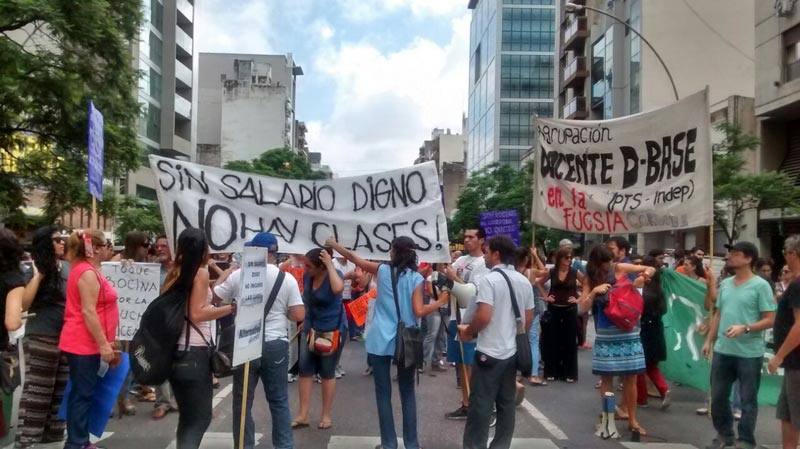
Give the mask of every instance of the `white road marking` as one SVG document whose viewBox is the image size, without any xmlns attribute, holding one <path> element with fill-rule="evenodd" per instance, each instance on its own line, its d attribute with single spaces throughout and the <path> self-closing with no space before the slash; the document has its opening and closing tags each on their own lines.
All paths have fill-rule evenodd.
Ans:
<svg viewBox="0 0 800 449">
<path fill-rule="evenodd" d="M 696 449 L 696 447 L 692 445 L 688 444 L 676 443 L 643 443 L 625 442 L 620 443 L 629 449 Z"/>
<path fill-rule="evenodd" d="M 536 420 L 557 440 L 568 440 L 567 435 L 554 423 L 526 399 L 522 401 L 521 407 Z"/>
<path fill-rule="evenodd" d="M 334 436 L 330 438 L 327 449 L 373 449 L 381 443 L 380 437 L 376 436 L 371 437 L 359 436 Z M 557 449 L 560 447 L 548 439 L 526 438 L 514 438 L 509 449 Z M 398 449 L 404 449 L 402 439 L 398 438 Z"/>
<path fill-rule="evenodd" d="M 232 382 L 224 387 L 214 397 L 212 403 L 212 409 L 217 407 L 232 391 L 233 386 Z"/>
<path fill-rule="evenodd" d="M 64 442 L 56 442 L 52 443 L 42 444 L 37 444 L 36 447 L 42 449 L 60 449 L 64 447 Z M 95 444 L 100 441 L 110 438 L 115 432 L 104 432 L 100 438 L 95 437 L 90 435 L 90 441 Z M 13 442 L 8 445 L 3 447 L 3 449 L 11 449 L 15 446 Z"/>
<path fill-rule="evenodd" d="M 201 449 L 230 449 L 234 448 L 233 434 L 230 432 L 205 432 L 200 448 Z M 258 445 L 263 435 L 259 433 L 255 433 L 255 444 Z M 166 449 L 176 449 L 176 442 L 174 439 L 167 447 Z"/>
</svg>

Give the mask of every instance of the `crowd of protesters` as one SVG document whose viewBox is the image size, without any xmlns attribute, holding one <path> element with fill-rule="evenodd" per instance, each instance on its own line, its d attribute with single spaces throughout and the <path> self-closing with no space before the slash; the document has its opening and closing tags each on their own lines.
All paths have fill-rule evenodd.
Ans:
<svg viewBox="0 0 800 449">
<path fill-rule="evenodd" d="M 659 278 L 669 268 L 707 287 L 705 306 L 709 313 L 703 351 L 711 360 L 710 412 L 717 435 L 709 448 L 754 447 L 758 390 L 767 329 L 774 329 L 774 357 L 768 362 L 770 373 L 783 367 L 784 381 L 778 408 L 784 447 L 796 447 L 800 420 L 800 237 L 790 236 L 783 247 L 786 265 L 777 270 L 772 260 L 758 257 L 757 246 L 745 241 L 729 246 L 724 270 L 716 277 L 701 248 L 674 252 L 672 264 L 665 263 L 666 251 L 654 249 L 645 256 L 632 255 L 629 241 L 617 236 L 590 249 L 585 262 L 575 256 L 572 241 L 565 240 L 545 259 L 536 248 L 518 247 L 505 236 L 486 238 L 482 228 L 464 230 L 463 252 L 454 252 L 451 264 L 419 263 L 414 241 L 400 236 L 392 242 L 389 261 L 383 263 L 362 258 L 332 239 L 303 255 L 281 255 L 277 239 L 269 233 L 256 233 L 246 245 L 268 249 L 266 289 L 276 292 L 269 310 L 265 312 L 262 356 L 250 366 L 243 439 L 245 449 L 254 447 L 256 426 L 251 411 L 256 386 L 261 380 L 272 417 L 272 443 L 275 448 L 294 448 L 293 432 L 309 427 L 314 384 L 321 384 L 321 412 L 315 428 L 324 431 L 332 428 L 337 379 L 345 375 L 339 361 L 345 343 L 365 340 L 367 374 L 373 378 L 382 449 L 397 448 L 392 401 L 392 371 L 399 322 L 410 328 L 420 327 L 425 340 L 422 360 L 414 367 L 395 367 L 402 411 L 404 447 L 418 449 L 416 384 L 419 373 L 452 374 L 461 391 L 458 407 L 443 418 L 465 421 L 464 448 L 486 448 L 490 425 L 496 427 L 492 447 L 508 447 L 514 432 L 514 407 L 521 402 L 524 383 L 541 388 L 559 380 L 571 385 L 579 380 L 578 350 L 592 349 L 592 374 L 601 377 L 597 386 L 601 395 L 617 391 L 614 379 L 620 379 L 617 413 L 637 435 L 648 434 L 637 416 L 637 407 L 648 405 L 648 378 L 664 411 L 671 403 L 671 390 L 658 366 L 668 358 L 662 321 L 669 305 Z M 100 231 L 82 230 L 64 233 L 49 225 L 33 232 L 28 258 L 13 232 L 0 228 L 0 297 L 4 311 L 4 326 L 0 327 L 0 351 L 13 349 L 10 334 L 25 326 L 21 345 L 26 361 L 15 448 L 64 441 L 67 449 L 95 448 L 89 440 L 89 416 L 98 373 L 117 364 L 126 347 L 117 343 L 117 292 L 100 272 L 103 261 L 155 262 L 161 266 L 161 291 L 184 291 L 188 301 L 187 321 L 173 357 L 178 361 L 167 383 L 152 386 L 136 385 L 132 377 L 124 384 L 116 407 L 121 415 L 137 412 L 129 393 L 153 404 L 153 420 L 178 412 L 177 448 L 197 448 L 212 419 L 213 378 L 209 350 L 218 326 L 232 322 L 242 278 L 236 255 L 210 255 L 204 232 L 187 228 L 177 240 L 174 258 L 165 236 L 152 239 L 146 233 L 130 232 L 120 253 Z M 640 290 L 645 309 L 637 326 L 622 330 L 605 315 L 611 290 L 628 282 Z M 238 447 L 244 376 L 241 369 L 234 369 L 233 444 Z M 527 379 L 517 373 L 518 354 L 514 336 L 518 330 L 527 333 L 531 364 Z M 346 310 L 365 294 L 371 299 L 364 324 Z M 473 284 L 476 292 L 465 304 L 452 294 L 454 284 Z M 287 385 L 298 379 L 299 406 L 292 418 Z M 585 330 L 592 316 L 595 337 L 592 346 Z M 67 421 L 57 417 L 62 402 L 66 402 Z M 737 417 L 730 398 L 734 390 L 741 416 Z M 734 419 L 739 418 L 738 435 L 734 433 Z M 68 396 L 63 395 L 68 379 L 71 385 Z"/>
</svg>

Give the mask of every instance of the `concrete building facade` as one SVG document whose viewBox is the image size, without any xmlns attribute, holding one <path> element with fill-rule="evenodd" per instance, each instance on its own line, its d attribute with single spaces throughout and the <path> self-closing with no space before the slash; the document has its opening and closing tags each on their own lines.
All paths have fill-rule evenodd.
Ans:
<svg viewBox="0 0 800 449">
<path fill-rule="evenodd" d="M 467 138 L 466 167 L 471 173 L 495 162 L 518 166 L 522 156 L 529 151 L 533 144 L 532 118 L 534 114 L 552 117 L 555 92 L 555 42 L 557 9 L 554 0 L 469 0 L 468 8 L 472 10 L 470 37 L 469 80 L 469 102 L 466 132 Z"/>
<path fill-rule="evenodd" d="M 445 130 L 436 128 L 432 132 L 431 139 L 425 141 L 419 150 L 419 156 L 413 163 L 418 164 L 430 161 L 435 163 L 444 201 L 445 214 L 449 217 L 456 209 L 458 198 L 466 183 L 465 152 L 466 143 L 463 134 L 452 133 L 450 129 Z"/>
<path fill-rule="evenodd" d="M 709 87 L 712 123 L 724 120 L 735 122 L 751 135 L 757 132 L 753 110 L 755 63 L 754 49 L 755 33 L 747 23 L 753 19 L 754 0 L 707 0 L 702 2 L 643 0 L 570 0 L 575 4 L 590 6 L 615 16 L 643 35 L 661 55 L 674 78 L 679 96 L 683 97 Z M 613 19 L 589 10 L 567 11 L 565 0 L 559 0 L 560 23 L 556 106 L 561 118 L 580 120 L 598 120 L 615 118 L 662 107 L 675 101 L 673 90 L 666 72 L 656 56 L 635 33 Z M 695 245 L 710 246 L 708 228 L 685 230 L 628 236 L 639 250 L 658 248 L 687 248 Z M 749 155 L 748 169 L 759 169 L 755 161 L 758 157 L 756 153 Z M 716 233 L 714 248 L 722 249 L 723 235 L 721 231 Z M 746 235 L 755 238 L 755 226 L 749 226 Z M 714 139 L 722 139 L 720 133 L 714 133 Z M 744 221 L 754 221 L 754 215 Z"/>
<path fill-rule="evenodd" d="M 233 160 L 250 160 L 273 148 L 290 148 L 307 154 L 307 147 L 298 146 L 305 142 L 304 129 L 296 120 L 295 109 L 296 77 L 303 74 L 301 67 L 296 65 L 291 55 L 271 55 L 199 53 L 199 68 L 198 132 L 197 141 L 199 158 L 207 163 L 219 166 Z"/>
<path fill-rule="evenodd" d="M 138 42 L 133 42 L 134 67 L 142 73 L 137 91 L 138 100 L 144 110 L 139 122 L 137 137 L 145 151 L 142 168 L 129 174 L 121 183 L 121 191 L 141 198 L 155 200 L 154 178 L 146 161 L 147 155 L 153 154 L 190 160 L 195 158 L 194 141 L 196 125 L 194 118 L 196 100 L 195 79 L 194 34 L 195 10 L 193 0 L 143 0 L 144 15 Z"/>
</svg>

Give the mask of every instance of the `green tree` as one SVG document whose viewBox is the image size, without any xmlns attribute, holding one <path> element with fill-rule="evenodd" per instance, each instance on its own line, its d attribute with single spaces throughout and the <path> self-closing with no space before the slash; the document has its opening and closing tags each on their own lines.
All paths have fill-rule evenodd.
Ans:
<svg viewBox="0 0 800 449">
<path fill-rule="evenodd" d="M 133 231 L 142 231 L 156 236 L 164 233 L 164 228 L 159 207 L 157 202 L 134 197 L 132 196 L 126 196 L 119 201 L 119 205 L 116 212 L 116 226 L 115 233 L 118 243 L 121 243 L 127 233 Z"/>
<path fill-rule="evenodd" d="M 13 170 L 0 170 L 0 185 L 26 190 L 36 187 L 47 192 L 46 216 L 53 219 L 65 211 L 89 204 L 86 181 L 88 101 L 92 100 L 105 117 L 105 177 L 116 178 L 138 166 L 139 152 L 135 130 L 140 111 L 136 96 L 138 74 L 131 66 L 131 44 L 137 38 L 141 17 L 141 0 L 122 0 L 111 2 L 104 0 L 3 0 L 0 4 L 0 159 L 12 162 Z M 0 195 L 0 209 L 15 211 L 25 201 L 19 194 Z"/>
<path fill-rule="evenodd" d="M 309 162 L 306 157 L 287 148 L 274 148 L 263 153 L 258 157 L 249 161 L 245 161 L 239 160 L 226 163 L 224 167 L 226 169 L 278 178 L 291 179 L 317 180 L 326 179 L 327 175 L 322 172 L 313 170 Z"/>
<path fill-rule="evenodd" d="M 457 201 L 457 210 L 448 224 L 449 236 L 452 242 L 466 229 L 477 227 L 480 221 L 480 213 L 492 210 L 517 210 L 520 218 L 522 245 L 531 245 L 533 232 L 531 213 L 533 193 L 534 169 L 532 163 L 528 163 L 519 169 L 506 165 L 492 164 L 471 175 Z M 569 238 L 573 235 L 563 231 L 536 226 L 536 244 L 548 250 L 553 249 L 561 238 Z"/>
<path fill-rule="evenodd" d="M 742 220 L 746 212 L 763 208 L 795 209 L 800 199 L 800 190 L 788 175 L 774 171 L 763 171 L 759 173 L 749 173 L 744 170 L 746 163 L 745 154 L 756 149 L 760 143 L 757 138 L 743 132 L 736 124 L 722 123 L 716 128 L 724 134 L 724 140 L 714 149 L 713 158 L 714 193 L 714 219 L 717 226 L 723 230 L 729 245 L 738 240 L 742 226 Z"/>
</svg>

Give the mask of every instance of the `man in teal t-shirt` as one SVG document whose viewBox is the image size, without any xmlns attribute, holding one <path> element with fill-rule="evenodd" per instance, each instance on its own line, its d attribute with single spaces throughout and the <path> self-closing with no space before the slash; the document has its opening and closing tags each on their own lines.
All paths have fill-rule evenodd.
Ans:
<svg viewBox="0 0 800 449">
<path fill-rule="evenodd" d="M 713 351 L 711 374 L 711 410 L 713 425 L 718 434 L 707 449 L 723 449 L 734 445 L 733 417 L 729 399 L 733 383 L 739 382 L 742 407 L 742 417 L 739 424 L 735 448 L 750 449 L 756 447 L 755 432 L 758 409 L 757 398 L 765 349 L 764 330 L 772 327 L 777 306 L 770 286 L 765 280 L 753 273 L 753 266 L 758 256 L 758 249 L 751 242 L 740 242 L 728 247 L 727 266 L 736 273 L 721 283 L 711 322 L 711 328 L 702 351 L 707 356 Z"/>
</svg>

